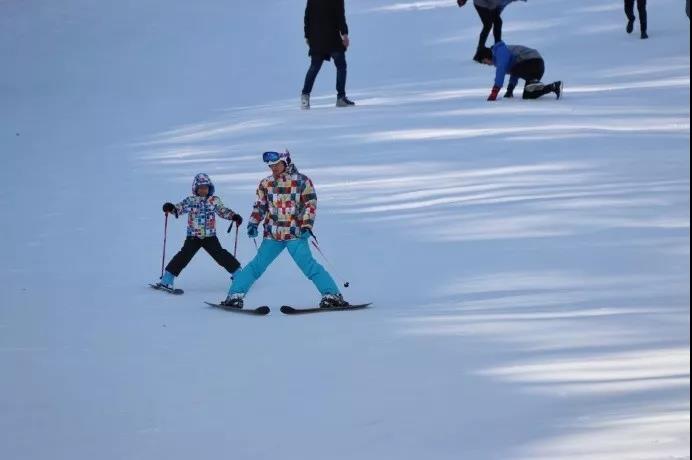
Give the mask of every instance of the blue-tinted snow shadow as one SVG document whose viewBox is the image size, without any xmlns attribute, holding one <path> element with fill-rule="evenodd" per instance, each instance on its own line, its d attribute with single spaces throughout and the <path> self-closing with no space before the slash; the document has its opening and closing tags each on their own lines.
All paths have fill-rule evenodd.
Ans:
<svg viewBox="0 0 692 460">
<path fill-rule="evenodd" d="M 593 415 L 564 425 L 545 427 L 542 439 L 517 447 L 513 458 L 577 458 L 577 451 L 570 451 L 575 439 L 581 439 L 579 453 L 590 458 L 606 458 L 617 443 L 629 440 L 618 447 L 618 455 L 626 456 L 648 452 L 675 452 L 685 440 L 684 421 L 689 417 L 689 287 L 688 270 L 678 275 L 626 274 L 619 276 L 598 276 L 577 271 L 514 271 L 450 279 L 438 292 L 438 302 L 427 306 L 426 311 L 400 318 L 403 334 L 416 336 L 474 338 L 493 344 L 498 354 L 509 360 L 504 364 L 479 370 L 479 374 L 506 383 L 521 394 L 541 394 L 559 404 L 572 404 Z M 655 431 L 649 429 L 654 419 L 662 422 Z"/>
</svg>

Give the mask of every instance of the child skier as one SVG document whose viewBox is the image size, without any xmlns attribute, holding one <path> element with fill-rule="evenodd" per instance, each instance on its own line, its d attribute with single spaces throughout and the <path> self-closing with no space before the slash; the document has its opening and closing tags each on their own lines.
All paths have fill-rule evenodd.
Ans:
<svg viewBox="0 0 692 460">
<path fill-rule="evenodd" d="M 258 234 L 258 225 L 263 224 L 263 240 L 256 256 L 251 262 L 234 276 L 227 298 L 220 305 L 236 308 L 242 308 L 244 304 L 243 299 L 253 285 L 285 248 L 306 277 L 312 281 L 322 296 L 320 308 L 344 307 L 349 305 L 343 298 L 333 278 L 314 258 L 309 247 L 309 239 L 314 236 L 312 230 L 316 215 L 317 197 L 311 179 L 300 173 L 292 162 L 288 151 L 282 153 L 270 151 L 263 154 L 263 161 L 271 168 L 272 174 L 261 181 L 257 190 L 257 199 L 247 227 L 247 233 L 250 238 L 256 238 Z"/>
<path fill-rule="evenodd" d="M 537 99 L 549 93 L 555 93 L 558 99 L 562 96 L 563 83 L 559 81 L 545 85 L 540 81 L 545 72 L 545 62 L 538 51 L 527 47 L 516 45 L 507 45 L 501 41 L 494 45 L 492 49 L 486 48 L 480 51 L 481 63 L 496 67 L 496 73 L 495 84 L 487 101 L 496 101 L 499 93 L 504 84 L 506 74 L 510 74 L 510 80 L 504 98 L 512 98 L 514 90 L 520 78 L 527 81 L 523 93 L 523 99 Z"/>
<path fill-rule="evenodd" d="M 231 275 L 237 271 L 240 265 L 237 259 L 222 247 L 216 234 L 216 214 L 224 219 L 233 221 L 239 227 L 243 221 L 242 217 L 224 206 L 220 198 L 214 195 L 215 187 L 207 174 L 200 173 L 194 177 L 192 188 L 193 195 L 186 198 L 181 202 L 175 205 L 168 202 L 163 205 L 163 213 L 174 213 L 176 218 L 181 214 L 189 214 L 186 240 L 182 248 L 173 258 L 166 267 L 165 272 L 159 283 L 154 286 L 169 291 L 173 290 L 175 279 L 189 263 L 201 247 L 221 266 L 225 268 Z"/>
</svg>

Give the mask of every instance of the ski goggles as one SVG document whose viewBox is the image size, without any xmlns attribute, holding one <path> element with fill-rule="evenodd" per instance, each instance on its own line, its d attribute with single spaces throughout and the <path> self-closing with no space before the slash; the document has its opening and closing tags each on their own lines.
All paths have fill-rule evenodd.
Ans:
<svg viewBox="0 0 692 460">
<path fill-rule="evenodd" d="M 263 153 L 263 161 L 271 166 L 277 164 L 281 161 L 287 161 L 289 155 L 287 151 L 282 153 L 273 151 L 268 151 Z"/>
</svg>

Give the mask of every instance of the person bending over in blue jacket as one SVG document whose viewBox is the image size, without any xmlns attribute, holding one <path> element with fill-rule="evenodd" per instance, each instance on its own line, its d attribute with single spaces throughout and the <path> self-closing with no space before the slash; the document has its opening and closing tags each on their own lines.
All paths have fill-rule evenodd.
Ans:
<svg viewBox="0 0 692 460">
<path fill-rule="evenodd" d="M 510 80 L 504 98 L 510 98 L 514 97 L 514 90 L 520 79 L 524 79 L 526 83 L 523 94 L 523 99 L 537 99 L 549 93 L 555 93 L 559 100 L 562 94 L 563 84 L 559 81 L 546 85 L 540 82 L 545 72 L 545 64 L 543 58 L 537 50 L 517 45 L 507 45 L 502 40 L 491 48 L 483 48 L 479 53 L 482 63 L 496 67 L 496 75 L 494 87 L 487 101 L 496 101 L 500 90 L 504 87 L 505 76 L 510 74 Z"/>
</svg>

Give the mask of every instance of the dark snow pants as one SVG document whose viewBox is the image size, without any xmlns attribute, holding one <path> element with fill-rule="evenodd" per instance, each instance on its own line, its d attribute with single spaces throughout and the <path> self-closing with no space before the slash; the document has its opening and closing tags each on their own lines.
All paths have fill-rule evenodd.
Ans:
<svg viewBox="0 0 692 460">
<path fill-rule="evenodd" d="M 182 248 L 167 265 L 166 270 L 177 277 L 189 263 L 199 250 L 203 248 L 218 264 L 226 269 L 231 275 L 241 266 L 236 258 L 221 246 L 217 236 L 202 239 L 194 237 L 187 237 Z"/>
<path fill-rule="evenodd" d="M 647 12 L 647 0 L 636 0 L 641 26 L 641 32 L 646 32 L 647 30 L 648 17 Z M 628 20 L 633 22 L 637 19 L 634 13 L 634 8 L 635 0 L 625 0 L 625 12 Z"/>
<path fill-rule="evenodd" d="M 540 82 L 544 75 L 545 71 L 545 64 L 543 59 L 531 59 L 522 62 L 514 66 L 511 70 L 510 75 L 517 78 L 526 80 L 526 85 L 523 94 L 523 99 L 537 99 L 556 90 L 555 84 L 544 85 Z"/>
<path fill-rule="evenodd" d="M 545 64 L 543 59 L 530 59 L 519 63 L 512 67 L 510 74 L 513 77 L 526 80 L 527 83 L 530 83 L 540 81 L 543 77 L 545 73 Z"/>
<path fill-rule="evenodd" d="M 346 61 L 345 52 L 335 52 L 329 57 L 333 58 L 337 74 L 336 80 L 337 98 L 346 97 L 347 62 Z M 311 94 L 316 78 L 319 73 L 324 62 L 325 61 L 324 56 L 311 56 L 311 64 L 306 75 L 304 87 L 301 93 L 307 95 Z"/>
<path fill-rule="evenodd" d="M 539 82 L 535 83 L 527 84 L 524 89 L 523 95 L 523 99 L 527 99 L 532 100 L 537 99 L 548 94 L 556 92 L 558 87 L 557 88 L 558 82 L 545 85 Z"/>
<path fill-rule="evenodd" d="M 481 7 L 474 5 L 483 24 L 483 28 L 481 32 L 477 49 L 485 48 L 491 29 L 493 30 L 494 39 L 496 43 L 502 40 L 502 30 L 503 22 L 501 16 L 502 8 L 490 9 Z"/>
</svg>

